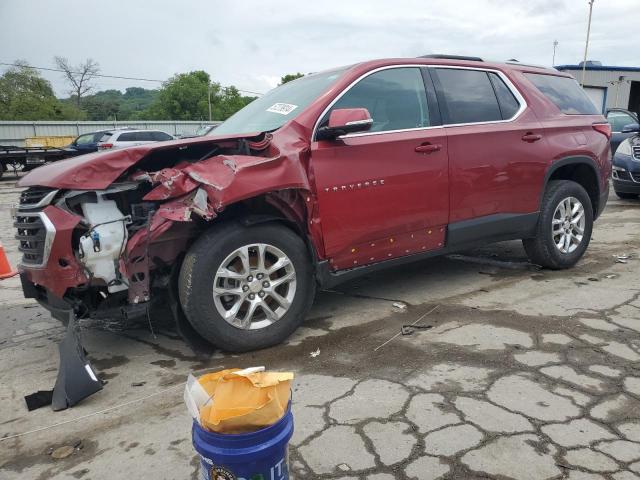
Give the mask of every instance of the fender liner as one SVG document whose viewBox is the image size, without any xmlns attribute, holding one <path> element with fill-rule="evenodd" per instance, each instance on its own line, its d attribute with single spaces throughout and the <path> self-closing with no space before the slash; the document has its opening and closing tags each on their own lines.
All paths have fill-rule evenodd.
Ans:
<svg viewBox="0 0 640 480">
<path fill-rule="evenodd" d="M 303 230 L 301 226 L 294 221 L 283 216 L 279 216 L 271 214 L 251 214 L 244 215 L 238 218 L 239 223 L 245 226 L 250 226 L 264 223 L 279 222 L 294 230 L 304 241 L 310 256 L 310 260 L 316 271 L 316 278 L 319 279 L 319 266 L 322 262 L 319 258 L 317 252 L 309 235 Z"/>
<path fill-rule="evenodd" d="M 608 189 L 601 193 L 601 177 L 597 163 L 594 159 L 586 155 L 576 155 L 562 158 L 552 163 L 545 173 L 544 184 L 545 189 L 552 175 L 560 168 L 570 165 L 586 165 L 591 169 L 596 179 L 596 192 L 594 198 L 590 195 L 594 208 L 594 221 L 604 209 L 608 195 Z M 542 201 L 544 194 L 544 188 L 540 195 L 539 206 L 540 210 L 542 206 Z"/>
</svg>

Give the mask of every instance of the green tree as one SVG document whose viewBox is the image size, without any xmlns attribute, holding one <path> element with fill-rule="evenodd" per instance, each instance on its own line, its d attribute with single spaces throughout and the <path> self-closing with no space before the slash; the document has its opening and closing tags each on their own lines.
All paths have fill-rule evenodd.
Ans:
<svg viewBox="0 0 640 480">
<path fill-rule="evenodd" d="M 208 119 L 208 94 L 210 78 L 207 72 L 201 71 L 193 71 L 188 73 L 177 74 L 163 84 L 156 99 L 142 115 L 145 119 L 166 120 L 195 120 Z"/>
<path fill-rule="evenodd" d="M 235 86 L 223 87 L 217 82 L 211 82 L 209 75 L 203 71 L 195 71 L 187 73 L 177 74 L 163 84 L 163 86 L 147 109 L 141 112 L 133 114 L 133 118 L 153 120 L 209 120 L 209 95 L 211 100 L 211 116 L 213 120 L 224 120 L 249 103 L 256 97 L 242 96 Z"/>
<path fill-rule="evenodd" d="M 97 121 L 113 119 L 114 117 L 119 120 L 124 115 L 121 115 L 122 93 L 118 90 L 108 90 L 98 92 L 94 95 L 89 95 L 84 98 L 82 104 L 82 108 L 86 113 L 87 119 Z"/>
<path fill-rule="evenodd" d="M 230 86 L 231 87 L 222 88 L 212 101 L 213 107 L 212 109 L 213 113 L 212 115 L 215 120 L 225 120 L 252 101 L 257 97 L 242 96 L 236 87 Z"/>
<path fill-rule="evenodd" d="M 304 74 L 297 72 L 299 73 L 291 74 L 287 74 L 281 77 L 280 85 L 281 85 L 294 80 L 298 78 L 300 78 L 304 76 Z"/>
<path fill-rule="evenodd" d="M 0 78 L 0 120 L 63 120 L 82 119 L 84 114 L 72 105 L 63 103 L 56 98 L 50 83 L 39 75 L 36 69 L 30 68 L 26 62 L 16 61 L 19 66 L 8 69 Z"/>
</svg>

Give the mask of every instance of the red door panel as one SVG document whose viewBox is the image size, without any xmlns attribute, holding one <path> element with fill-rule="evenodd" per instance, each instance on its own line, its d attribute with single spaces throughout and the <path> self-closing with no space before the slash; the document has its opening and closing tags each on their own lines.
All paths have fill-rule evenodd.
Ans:
<svg viewBox="0 0 640 480">
<path fill-rule="evenodd" d="M 448 139 L 451 174 L 451 223 L 468 219 L 499 213 L 530 213 L 538 210 L 540 195 L 545 173 L 549 160 L 549 152 L 542 128 L 531 110 L 526 110 L 519 118 L 511 122 L 446 127 Z M 539 134 L 539 139 L 532 139 Z"/>
<path fill-rule="evenodd" d="M 395 257 L 410 253 L 411 234 L 422 232 L 426 235 L 432 235 L 428 228 L 442 227 L 448 223 L 449 201 L 447 138 L 443 127 L 407 131 L 358 135 L 332 141 L 314 142 L 312 146 L 312 165 L 318 194 L 320 218 L 326 253 L 337 269 L 351 266 L 350 258 L 371 259 L 360 249 L 368 242 L 387 242 L 389 247 L 380 250 L 380 243 L 375 246 L 375 256 Z M 427 243 L 416 237 L 415 248 L 433 249 L 439 246 L 434 235 Z M 391 238 L 399 235 L 403 236 L 402 247 Z"/>
</svg>

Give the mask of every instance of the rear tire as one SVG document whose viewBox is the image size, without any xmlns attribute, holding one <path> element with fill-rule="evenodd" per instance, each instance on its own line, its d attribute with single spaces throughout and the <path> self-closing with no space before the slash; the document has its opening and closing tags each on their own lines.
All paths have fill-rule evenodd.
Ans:
<svg viewBox="0 0 640 480">
<path fill-rule="evenodd" d="M 616 195 L 621 199 L 636 199 L 638 198 L 638 194 L 629 193 L 625 193 L 616 191 Z"/>
<path fill-rule="evenodd" d="M 549 182 L 544 194 L 535 237 L 523 240 L 523 246 L 531 262 L 550 269 L 566 269 L 575 265 L 587 249 L 591 237 L 593 224 L 593 211 L 590 198 L 585 189 L 578 183 L 567 180 L 555 180 Z"/>
<path fill-rule="evenodd" d="M 247 227 L 233 222 L 215 226 L 205 233 L 194 243 L 185 257 L 180 273 L 178 287 L 181 304 L 187 318 L 197 332 L 209 342 L 226 351 L 241 352 L 269 347 L 280 343 L 293 333 L 303 321 L 312 304 L 315 293 L 315 279 L 307 248 L 303 240 L 290 229 L 276 223 L 261 224 Z"/>
</svg>

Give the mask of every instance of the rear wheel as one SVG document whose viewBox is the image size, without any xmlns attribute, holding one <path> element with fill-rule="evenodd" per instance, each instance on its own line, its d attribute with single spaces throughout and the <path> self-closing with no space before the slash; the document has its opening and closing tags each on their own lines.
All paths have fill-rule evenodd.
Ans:
<svg viewBox="0 0 640 480">
<path fill-rule="evenodd" d="M 625 193 L 616 191 L 616 195 L 621 199 L 636 199 L 638 198 L 638 194 L 629 193 Z"/>
<path fill-rule="evenodd" d="M 577 183 L 569 180 L 557 180 L 549 182 L 543 198 L 535 237 L 523 240 L 525 251 L 532 262 L 547 268 L 556 269 L 568 268 L 576 264 L 586 250 L 590 241 L 593 224 L 593 213 L 591 201 L 585 189 Z"/>
<path fill-rule="evenodd" d="M 274 223 L 246 227 L 236 223 L 218 225 L 199 238 L 186 255 L 181 269 L 179 281 L 179 295 L 184 312 L 196 331 L 211 343 L 224 350 L 233 351 L 245 351 L 268 347 L 282 342 L 302 323 L 312 303 L 315 290 L 313 271 L 305 245 L 301 238 L 288 228 Z"/>
</svg>

